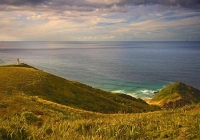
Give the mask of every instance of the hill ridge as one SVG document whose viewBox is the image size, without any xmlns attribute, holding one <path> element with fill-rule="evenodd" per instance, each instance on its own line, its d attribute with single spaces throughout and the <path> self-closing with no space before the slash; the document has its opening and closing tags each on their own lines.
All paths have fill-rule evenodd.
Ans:
<svg viewBox="0 0 200 140">
<path fill-rule="evenodd" d="M 191 86 L 185 84 L 181 82 L 176 82 L 174 83 L 169 85 L 156 94 L 152 100 L 151 99 L 150 103 L 159 105 L 165 108 L 172 108 L 181 107 L 189 104 L 198 103 L 200 102 L 200 90 L 197 89 Z"/>
<path fill-rule="evenodd" d="M 152 106 L 149 105 L 139 99 L 134 98 L 130 96 L 129 98 L 120 94 L 112 93 L 108 92 L 98 89 L 93 88 L 90 86 L 74 81 L 70 81 L 65 79 L 43 71 L 35 68 L 26 64 L 19 64 L 21 65 L 16 65 L 0 66 L 0 89 L 1 93 L 9 94 L 12 95 L 17 92 L 21 92 L 26 94 L 30 96 L 37 96 L 43 99 L 51 101 L 57 103 L 85 110 L 104 113 L 114 113 L 123 112 L 127 113 L 140 112 L 144 112 L 151 111 L 159 109 L 158 107 Z"/>
</svg>

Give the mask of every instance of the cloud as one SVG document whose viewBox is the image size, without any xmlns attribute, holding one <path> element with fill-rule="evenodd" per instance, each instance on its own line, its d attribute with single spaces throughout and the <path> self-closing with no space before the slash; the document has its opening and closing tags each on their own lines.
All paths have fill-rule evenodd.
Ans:
<svg viewBox="0 0 200 140">
<path fill-rule="evenodd" d="M 136 5 L 143 5 L 141 4 L 147 5 L 158 4 L 168 6 L 178 6 L 190 8 L 199 8 L 200 2 L 199 0 L 122 0 L 120 4 L 124 4 L 125 5 L 129 4 Z"/>
<path fill-rule="evenodd" d="M 115 38 L 115 36 L 111 36 L 113 35 L 109 36 L 103 36 L 104 39 L 111 39 Z"/>
<path fill-rule="evenodd" d="M 69 6 L 70 7 L 77 7 L 81 8 L 85 7 L 89 8 L 106 8 L 111 7 L 114 5 L 120 6 L 131 5 L 148 5 L 157 4 L 167 6 L 177 6 L 182 7 L 199 9 L 200 7 L 200 0 L 99 0 L 101 1 L 97 0 L 1 0 L 0 3 L 0 5 L 4 5 L 21 6 L 39 5 L 43 5 L 45 7 L 50 7 L 52 8 Z"/>
<path fill-rule="evenodd" d="M 34 5 L 41 4 L 45 4 L 50 0 L 1 0 L 0 3 L 0 4 L 7 5 L 19 6 L 22 5 Z"/>
<path fill-rule="evenodd" d="M 193 36 L 189 39 L 200 40 L 200 19 L 199 21 L 200 14 L 199 12 L 195 12 L 199 7 L 200 0 L 0 0 L 0 30 L 1 28 L 0 37 L 4 40 L 39 40 L 89 40 L 125 40 L 132 37 L 136 40 L 147 40 L 151 38 L 154 40 L 168 40 L 169 37 L 173 39 Z"/>
</svg>

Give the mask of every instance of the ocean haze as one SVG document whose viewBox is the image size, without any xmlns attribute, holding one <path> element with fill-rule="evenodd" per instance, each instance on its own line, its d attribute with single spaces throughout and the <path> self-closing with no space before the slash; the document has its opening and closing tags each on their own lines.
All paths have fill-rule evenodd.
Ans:
<svg viewBox="0 0 200 140">
<path fill-rule="evenodd" d="M 200 56 L 200 42 L 186 42 L 0 42 L 0 64 L 3 65 L 16 63 L 18 57 L 20 61 L 70 80 L 78 81 L 100 89 L 115 92 L 119 92 L 129 94 L 136 97 L 145 98 L 153 98 L 154 92 L 161 89 L 165 86 L 176 81 L 180 81 L 200 89 L 200 62 L 199 64 Z"/>
</svg>

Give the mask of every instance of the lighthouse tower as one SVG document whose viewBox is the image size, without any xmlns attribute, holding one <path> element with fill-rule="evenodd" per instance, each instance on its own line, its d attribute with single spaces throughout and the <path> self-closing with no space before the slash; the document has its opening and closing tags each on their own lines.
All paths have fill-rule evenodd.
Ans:
<svg viewBox="0 0 200 140">
<path fill-rule="evenodd" d="M 17 59 L 17 65 L 21 64 L 20 63 L 19 59 Z"/>
</svg>

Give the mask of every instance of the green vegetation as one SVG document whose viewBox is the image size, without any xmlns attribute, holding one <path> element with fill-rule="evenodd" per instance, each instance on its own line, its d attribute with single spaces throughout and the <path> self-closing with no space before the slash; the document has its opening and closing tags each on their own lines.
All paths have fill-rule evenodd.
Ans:
<svg viewBox="0 0 200 140">
<path fill-rule="evenodd" d="M 37 96 L 43 99 L 51 101 L 76 108 L 92 111 L 106 113 L 111 113 L 126 112 L 130 113 L 135 112 L 143 112 L 156 110 L 160 109 L 157 107 L 148 105 L 147 103 L 141 101 L 141 99 L 136 99 L 130 96 L 128 98 L 121 95 L 103 91 L 99 89 L 96 89 L 86 85 L 73 81 L 69 81 L 54 75 L 36 69 L 32 67 L 25 64 L 19 65 L 12 65 L 0 67 L 0 88 L 1 94 L 3 93 L 9 95 L 15 95 L 15 93 L 23 93 L 27 95 L 33 96 Z"/>
<path fill-rule="evenodd" d="M 86 140 L 84 139 L 93 140 L 111 140 L 119 140 L 142 139 L 168 139 L 187 140 L 194 139 L 198 140 L 200 133 L 200 104 L 188 106 L 179 109 L 160 111 L 146 113 L 126 114 L 105 114 L 97 113 L 75 109 L 66 106 L 43 100 L 37 97 L 32 97 L 22 94 L 14 99 L 20 98 L 21 102 L 25 107 L 23 112 L 14 114 L 10 117 L 1 117 L 0 122 L 0 139 L 7 140 L 11 139 L 16 140 L 36 139 L 40 139 L 49 140 L 47 139 L 58 140 L 56 139 L 63 140 L 67 139 L 70 140 Z M 12 105 L 10 103 L 8 106 Z"/>
<path fill-rule="evenodd" d="M 155 95 L 155 96 L 151 101 L 151 103 L 156 103 L 164 107 L 171 107 L 169 108 L 181 107 L 187 104 L 199 103 L 200 101 L 200 90 L 194 88 L 185 84 L 180 82 L 176 82 L 176 83 L 170 85 L 165 88 Z"/>
<path fill-rule="evenodd" d="M 155 139 L 198 140 L 200 133 L 200 104 L 187 105 L 181 108 L 166 110 L 160 110 L 152 112 L 140 113 L 146 111 L 151 111 L 160 108 L 150 106 L 140 99 L 136 99 L 130 96 L 122 94 L 114 94 L 90 87 L 80 83 L 66 80 L 56 76 L 49 74 L 26 65 L 22 64 L 23 65 L 6 66 L 0 67 L 0 140 L 35 140 L 39 139 L 46 140 L 75 140 L 131 140 L 140 139 L 138 140 Z M 183 90 L 186 97 L 187 95 L 186 86 L 181 83 L 174 83 L 181 86 L 168 86 L 179 91 Z M 156 98 L 159 101 L 168 96 L 168 92 L 167 92 L 165 96 Z M 167 100 L 172 100 L 176 98 L 176 96 L 169 96 Z M 138 113 L 123 114 L 127 112 L 140 112 Z M 108 113 L 113 113 L 118 112 L 115 114 L 103 114 L 99 112 Z M 193 91 L 192 87 L 187 86 L 187 92 L 189 88 Z M 199 98 L 196 98 L 193 102 L 198 101 Z M 169 89 L 167 88 L 162 91 L 167 91 Z"/>
<path fill-rule="evenodd" d="M 32 68 L 36 70 L 37 70 L 37 69 L 31 66 L 24 63 L 19 63 L 21 64 L 11 65 L 5 65 L 0 67 L 19 67 L 28 68 Z"/>
</svg>

